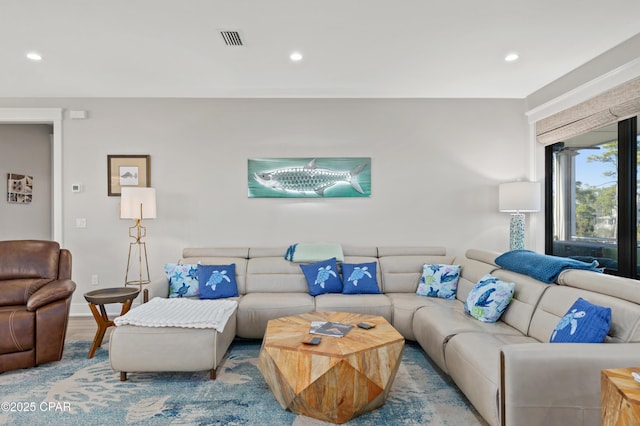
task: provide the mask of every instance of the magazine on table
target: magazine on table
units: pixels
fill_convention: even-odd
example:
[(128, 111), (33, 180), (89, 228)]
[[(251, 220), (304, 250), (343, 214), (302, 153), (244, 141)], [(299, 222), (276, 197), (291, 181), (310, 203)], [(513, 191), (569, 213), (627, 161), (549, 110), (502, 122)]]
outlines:
[(353, 325), (346, 324), (335, 322), (313, 321), (311, 325), (309, 333), (327, 336), (338, 337), (342, 337), (346, 335), (353, 327)]

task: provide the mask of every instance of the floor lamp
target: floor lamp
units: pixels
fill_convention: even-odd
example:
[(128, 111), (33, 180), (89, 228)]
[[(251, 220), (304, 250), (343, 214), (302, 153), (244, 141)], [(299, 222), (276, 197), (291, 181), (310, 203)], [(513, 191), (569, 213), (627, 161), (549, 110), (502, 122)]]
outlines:
[[(156, 192), (154, 188), (124, 187), (121, 190), (121, 200), (120, 219), (131, 219), (135, 220), (135, 225), (129, 227), (129, 237), (133, 239), (129, 244), (129, 249), (125, 279), (125, 285), (139, 285), (142, 292), (142, 285), (150, 283), (149, 273), (149, 269), (147, 257), (146, 244), (143, 240), (146, 236), (146, 228), (140, 224), (143, 219), (152, 219), (156, 218)], [(132, 257), (132, 251), (137, 249), (138, 276), (129, 277)], [(146, 271), (146, 276), (142, 274)]]
[(539, 182), (521, 181), (516, 182), (504, 183), (499, 185), (499, 210), (502, 212), (511, 212), (510, 227), (510, 250), (524, 249), (525, 235), (525, 212), (538, 212), (540, 209), (540, 186)]

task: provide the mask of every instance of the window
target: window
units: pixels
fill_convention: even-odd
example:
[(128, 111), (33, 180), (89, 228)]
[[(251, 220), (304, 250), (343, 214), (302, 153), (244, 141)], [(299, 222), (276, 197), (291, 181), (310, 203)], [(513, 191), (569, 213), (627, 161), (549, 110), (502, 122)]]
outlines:
[(597, 260), (607, 273), (638, 278), (640, 262), (637, 257), (638, 237), (638, 210), (637, 159), (640, 140), (637, 129), (637, 117), (632, 117), (612, 125), (606, 126), (546, 147), (546, 253), (587, 261)]

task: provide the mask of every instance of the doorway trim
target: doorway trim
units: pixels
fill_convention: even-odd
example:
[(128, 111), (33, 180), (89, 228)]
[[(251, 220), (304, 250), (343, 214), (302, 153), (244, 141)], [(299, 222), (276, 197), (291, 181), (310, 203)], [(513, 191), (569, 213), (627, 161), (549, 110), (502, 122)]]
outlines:
[(0, 108), (0, 123), (19, 124), (51, 124), (53, 128), (52, 143), (52, 209), (51, 213), (52, 231), (51, 239), (63, 245), (62, 183), (62, 124), (63, 110), (60, 108)]

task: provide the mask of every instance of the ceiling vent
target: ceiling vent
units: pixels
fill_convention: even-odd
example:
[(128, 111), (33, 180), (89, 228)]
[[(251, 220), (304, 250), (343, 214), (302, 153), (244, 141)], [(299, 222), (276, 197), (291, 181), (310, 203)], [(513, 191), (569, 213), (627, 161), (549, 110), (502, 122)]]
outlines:
[(227, 46), (242, 46), (244, 45), (239, 31), (227, 30), (221, 30), (220, 33), (224, 41)]

